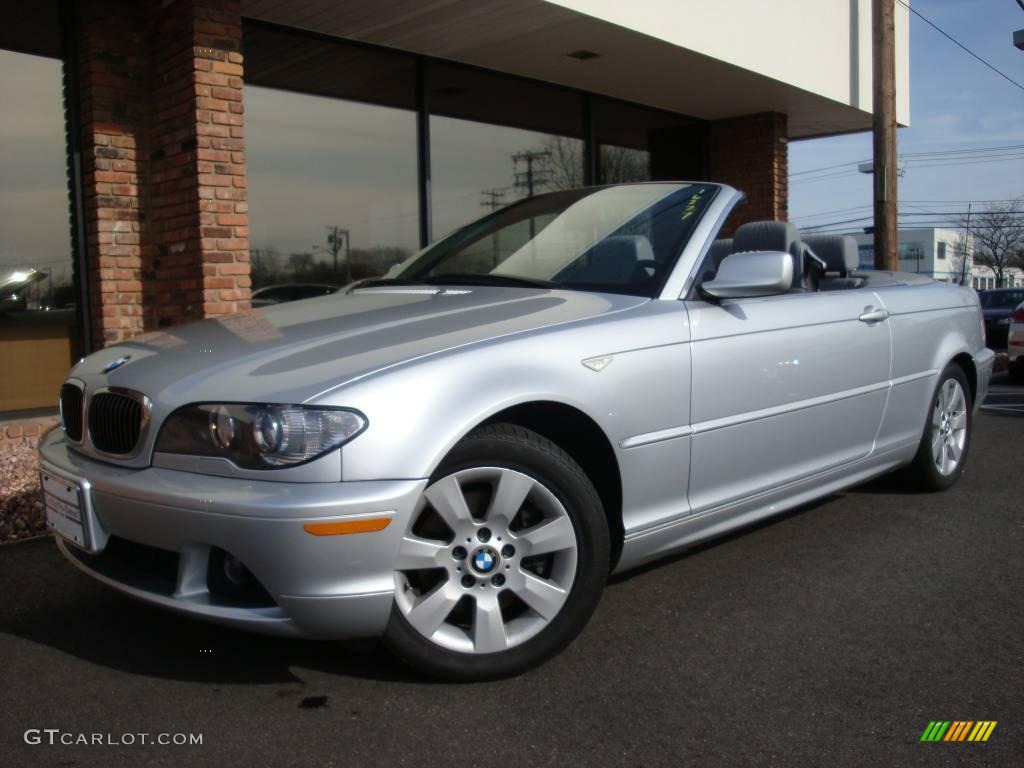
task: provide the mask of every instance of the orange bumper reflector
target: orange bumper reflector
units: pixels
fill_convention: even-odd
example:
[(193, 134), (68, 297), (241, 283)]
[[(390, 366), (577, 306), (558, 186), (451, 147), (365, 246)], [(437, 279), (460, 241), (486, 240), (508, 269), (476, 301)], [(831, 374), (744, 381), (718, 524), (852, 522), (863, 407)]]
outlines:
[(386, 528), (391, 522), (391, 517), (381, 517), (323, 523), (307, 524), (302, 525), (307, 533), (317, 536), (329, 536), (377, 532)]

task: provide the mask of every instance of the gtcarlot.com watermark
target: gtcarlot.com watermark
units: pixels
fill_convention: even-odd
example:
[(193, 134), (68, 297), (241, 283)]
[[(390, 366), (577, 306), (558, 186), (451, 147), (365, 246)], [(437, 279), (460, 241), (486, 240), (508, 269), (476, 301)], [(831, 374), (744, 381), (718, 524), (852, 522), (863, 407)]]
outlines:
[(33, 745), (125, 746), (144, 745), (174, 746), (203, 745), (203, 733), (153, 733), (145, 732), (129, 733), (100, 733), (70, 732), (55, 728), (44, 728), (42, 729), (29, 729), (24, 732), (24, 740), (26, 744)]

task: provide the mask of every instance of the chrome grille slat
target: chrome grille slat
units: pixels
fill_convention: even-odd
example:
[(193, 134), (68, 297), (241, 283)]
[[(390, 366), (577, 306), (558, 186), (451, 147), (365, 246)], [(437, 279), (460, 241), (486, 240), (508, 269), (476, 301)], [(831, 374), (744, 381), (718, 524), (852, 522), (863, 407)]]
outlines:
[(143, 405), (140, 399), (129, 394), (112, 391), (101, 391), (93, 395), (88, 404), (88, 423), (90, 440), (94, 448), (104, 453), (115, 455), (126, 455), (132, 453), (138, 443), (143, 423), (144, 413)]
[(83, 429), (83, 415), (82, 411), (83, 401), (83, 389), (78, 385), (71, 382), (65, 382), (61, 388), (59, 398), (61, 419), (64, 431), (68, 438), (75, 442), (81, 442)]

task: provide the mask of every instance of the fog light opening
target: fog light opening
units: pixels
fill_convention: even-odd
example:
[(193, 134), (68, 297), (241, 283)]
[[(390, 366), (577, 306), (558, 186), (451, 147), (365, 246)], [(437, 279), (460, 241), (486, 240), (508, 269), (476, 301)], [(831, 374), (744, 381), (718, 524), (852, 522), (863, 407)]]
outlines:
[(244, 564), (237, 558), (230, 554), (226, 554), (224, 558), (223, 568), (224, 574), (227, 580), (234, 585), (239, 586), (243, 586), (255, 580), (252, 574)]

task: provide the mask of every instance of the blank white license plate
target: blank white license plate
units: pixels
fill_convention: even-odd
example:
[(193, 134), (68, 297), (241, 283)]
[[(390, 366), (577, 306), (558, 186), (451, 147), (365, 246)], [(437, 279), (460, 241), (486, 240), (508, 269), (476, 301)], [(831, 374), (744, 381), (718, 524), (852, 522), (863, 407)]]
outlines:
[(44, 501), (48, 526), (58, 534), (79, 547), (89, 549), (89, 542), (87, 536), (80, 488), (75, 484), (43, 471), (41, 475), (41, 486), (44, 493)]

